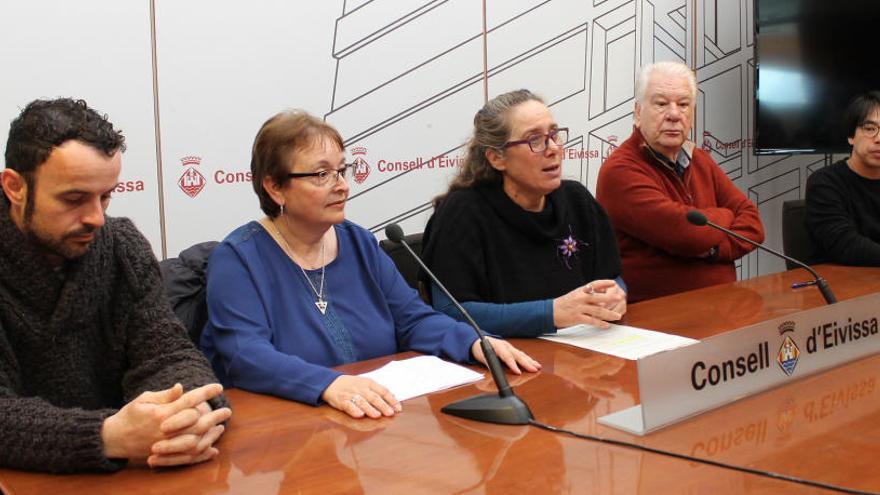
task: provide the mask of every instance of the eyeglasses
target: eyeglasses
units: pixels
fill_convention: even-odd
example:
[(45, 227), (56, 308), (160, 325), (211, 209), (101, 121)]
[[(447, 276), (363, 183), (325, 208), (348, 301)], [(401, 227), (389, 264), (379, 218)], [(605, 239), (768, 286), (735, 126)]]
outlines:
[(867, 121), (859, 125), (859, 127), (866, 136), (872, 138), (877, 136), (880, 131), (880, 125), (871, 121)]
[(559, 145), (565, 144), (568, 140), (568, 128), (557, 128), (546, 134), (538, 134), (522, 140), (509, 141), (501, 147), (504, 149), (521, 144), (527, 144), (532, 152), (537, 153), (543, 152), (548, 148), (550, 140)]
[(346, 164), (342, 167), (335, 170), (320, 170), (315, 172), (301, 173), (290, 172), (285, 176), (288, 178), (309, 178), (314, 185), (327, 187), (334, 185), (337, 183), (340, 177), (345, 178), (348, 170), (354, 164)]

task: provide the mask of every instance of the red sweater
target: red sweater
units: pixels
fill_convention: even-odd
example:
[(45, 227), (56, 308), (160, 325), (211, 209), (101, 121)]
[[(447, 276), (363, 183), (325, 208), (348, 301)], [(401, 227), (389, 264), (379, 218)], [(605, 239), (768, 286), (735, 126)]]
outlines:
[[(763, 242), (764, 232), (759, 213), (754, 204), (742, 193), (704, 150), (695, 147), (690, 164), (682, 178), (648, 152), (640, 131), (636, 128), (633, 133), (605, 162), (599, 172), (596, 197), (611, 219), (618, 240), (623, 267), (623, 277), (629, 288), (628, 299), (632, 302), (737, 280), (733, 261), (752, 251), (753, 247), (710, 227), (691, 225), (686, 218), (687, 210), (700, 210), (711, 221), (757, 242)], [(702, 257), (715, 246), (717, 254), (710, 259)]]

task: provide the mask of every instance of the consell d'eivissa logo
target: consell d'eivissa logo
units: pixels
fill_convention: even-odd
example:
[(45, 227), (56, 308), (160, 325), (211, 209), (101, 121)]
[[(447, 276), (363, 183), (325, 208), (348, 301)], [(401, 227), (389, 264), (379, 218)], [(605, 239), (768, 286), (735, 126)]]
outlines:
[[(457, 155), (451, 156), (447, 154), (440, 155), (430, 158), (419, 157), (406, 159), (396, 159), (385, 157), (372, 161), (368, 156), (368, 148), (361, 146), (350, 148), (351, 157), (351, 179), (358, 184), (363, 184), (374, 170), (379, 173), (401, 173), (413, 171), (446, 169), (464, 166), (465, 159), (464, 155)], [(584, 149), (566, 148), (563, 152), (563, 159), (573, 160), (578, 159), (592, 159), (599, 158), (601, 154), (600, 150), (590, 149)], [(609, 136), (605, 149), (605, 157), (616, 149), (617, 136)], [(371, 164), (375, 162), (375, 167)]]
[[(195, 167), (202, 167), (202, 158), (198, 156), (191, 155), (180, 158), (181, 164), (186, 168), (180, 177), (177, 182), (180, 189), (189, 197), (194, 198), (203, 191), (208, 182), (205, 176)], [(225, 169), (216, 169), (210, 176), (215, 184), (221, 185), (226, 185), (252, 182), (252, 174), (249, 170), (229, 171)]]
[[(780, 370), (787, 376), (793, 375), (800, 360), (810, 355), (847, 345), (858, 345), (859, 340), (880, 338), (880, 324), (877, 317), (870, 317), (860, 320), (855, 320), (848, 316), (844, 323), (833, 320), (813, 326), (802, 342), (804, 351), (796, 343), (796, 324), (792, 321), (783, 321), (778, 328), (779, 334), (782, 339), (775, 358)], [(695, 362), (691, 369), (691, 384), (694, 390), (701, 390), (719, 385), (771, 367), (770, 344), (768, 340), (755, 343), (754, 352), (745, 352), (738, 356), (707, 363), (701, 360)]]
[(367, 148), (363, 147), (355, 147), (351, 149), (352, 157), (352, 175), (354, 182), (361, 184), (366, 180), (369, 175), (371, 169), (369, 164), (366, 160)]
[(399, 173), (420, 170), (445, 169), (463, 166), (464, 156), (450, 156), (445, 154), (426, 159), (422, 157), (401, 160), (384, 157), (373, 162), (368, 156), (368, 148), (361, 146), (357, 146), (350, 149), (351, 157), (351, 179), (358, 184), (363, 184), (374, 171), (380, 173)]
[(204, 188), (206, 183), (204, 176), (195, 168), (201, 164), (201, 157), (195, 156), (185, 156), (180, 159), (182, 166), (186, 168), (183, 173), (177, 181), (178, 185), (183, 192), (192, 198), (196, 197)]
[(753, 147), (752, 139), (748, 138), (738, 138), (728, 142), (723, 141), (714, 135), (708, 130), (704, 130), (703, 135), (703, 141), (702, 148), (706, 151), (715, 151), (721, 153), (740, 150)]
[[(368, 149), (363, 146), (355, 146), (350, 149), (351, 156), (349, 176), (351, 181), (362, 185), (374, 171), (382, 174), (393, 173), (401, 173), (420, 170), (435, 170), (456, 168), (464, 165), (465, 159), (464, 155), (452, 155), (444, 154), (425, 159), (421, 157), (400, 160), (383, 157), (375, 161), (375, 168), (368, 157)], [(205, 175), (198, 168), (205, 169), (200, 156), (188, 155), (179, 159), (185, 169), (177, 182), (181, 191), (193, 199), (201, 193), (209, 182)], [(215, 184), (224, 185), (252, 182), (252, 173), (248, 170), (229, 171), (225, 169), (218, 169), (209, 175)], [(606, 156), (616, 148), (617, 136), (609, 136), (603, 154), (600, 150), (567, 148), (563, 152), (563, 159), (589, 159), (598, 158), (601, 153)], [(139, 187), (135, 184), (121, 183), (118, 187), (123, 187), (127, 190)]]

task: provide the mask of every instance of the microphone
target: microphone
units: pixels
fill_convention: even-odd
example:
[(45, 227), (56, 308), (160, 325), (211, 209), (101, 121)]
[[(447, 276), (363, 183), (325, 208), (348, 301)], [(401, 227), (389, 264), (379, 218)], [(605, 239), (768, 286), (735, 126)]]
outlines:
[(827, 304), (832, 304), (837, 302), (836, 298), (830, 288), (826, 280), (823, 278), (814, 270), (806, 264), (745, 237), (708, 220), (704, 214), (696, 210), (689, 210), (686, 215), (688, 221), (692, 224), (698, 226), (710, 226), (738, 239), (746, 242), (758, 248), (796, 264), (807, 271), (814, 277), (814, 281), (807, 283), (810, 285), (817, 285)]
[(498, 390), (498, 394), (483, 394), (450, 404), (440, 410), (447, 414), (483, 422), (519, 425), (528, 424), (534, 418), (527, 404), (515, 394), (508, 382), (502, 366), (493, 348), (486, 338), (484, 333), (470, 315), (459, 303), (407, 243), (402, 228), (397, 224), (391, 224), (385, 227), (385, 236), (393, 242), (401, 244), (443, 293), (447, 296), (476, 332), (491, 375)]

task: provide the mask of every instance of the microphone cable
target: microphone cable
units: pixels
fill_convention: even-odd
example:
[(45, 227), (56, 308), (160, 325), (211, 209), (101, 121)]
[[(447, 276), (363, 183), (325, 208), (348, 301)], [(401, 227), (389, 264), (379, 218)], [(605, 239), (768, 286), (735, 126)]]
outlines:
[[(845, 493), (860, 495), (880, 495), (878, 492), (867, 492), (809, 480), (767, 471), (744, 467), (667, 451), (624, 441), (611, 439), (587, 434), (583, 434), (549, 425), (536, 421), (528, 407), (524, 402), (519, 401), (527, 414), (527, 423), (537, 428), (557, 433), (562, 433), (578, 438), (637, 450), (708, 465), (805, 485)], [(424, 264), (420, 257), (416, 255), (405, 241), (402, 228), (397, 224), (388, 224), (385, 229), (386, 236), (391, 240), (404, 246), (409, 253), (430, 276), (456, 305), (459, 310), (466, 318), (477, 332), (478, 337), (482, 340), (484, 334), (470, 316), (457, 302), (433, 274)], [(487, 355), (487, 364), (493, 377), (493, 381), (499, 389), (499, 397), (503, 386), (507, 390), (506, 394), (518, 399), (506, 379), (504, 372), (500, 370), (500, 364), (494, 367), (488, 366), (489, 356)], [(708, 220), (699, 212), (693, 212), (703, 217), (700, 219), (688, 214), (688, 220), (693, 223), (697, 220)], [(507, 424), (527, 424), (524, 421)], [(499, 370), (499, 376), (496, 376), (496, 369)]]
[(593, 435), (580, 433), (574, 431), (545, 424), (531, 418), (528, 423), (534, 427), (556, 433), (566, 434), (576, 438), (598, 442), (684, 460), (766, 477), (849, 494), (862, 495), (880, 495), (880, 492), (869, 492), (806, 479), (769, 471), (739, 466), (709, 459), (705, 459), (655, 448), (630, 442)]

